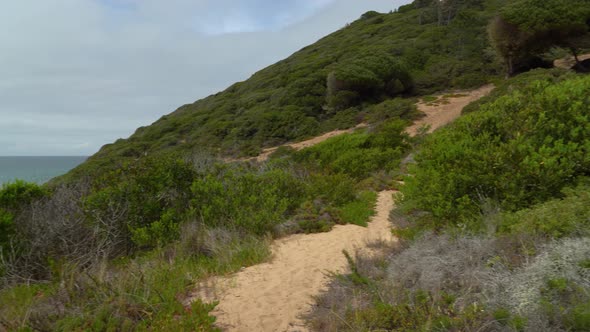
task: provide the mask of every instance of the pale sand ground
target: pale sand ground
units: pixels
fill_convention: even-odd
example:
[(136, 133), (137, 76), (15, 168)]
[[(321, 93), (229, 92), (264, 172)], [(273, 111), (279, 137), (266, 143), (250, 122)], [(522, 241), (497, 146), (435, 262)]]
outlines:
[[(562, 59), (558, 59), (553, 62), (554, 66), (560, 68), (566, 69), (570, 69), (576, 64), (575, 60), (573, 56)], [(590, 54), (584, 54), (578, 56), (578, 60), (580, 61), (584, 61), (585, 60), (590, 59)]]
[(424, 126), (429, 126), (429, 133), (451, 122), (461, 115), (462, 109), (470, 103), (479, 99), (489, 94), (494, 89), (494, 85), (486, 85), (474, 90), (454, 92), (451, 94), (460, 95), (456, 97), (443, 98), (444, 95), (435, 96), (439, 99), (431, 103), (420, 101), (417, 105), (418, 109), (426, 115), (405, 130), (412, 136), (417, 134), (420, 128)]
[(300, 234), (277, 240), (272, 246), (273, 258), (271, 262), (248, 267), (230, 277), (213, 278), (199, 285), (194, 297), (209, 301), (217, 299), (221, 302), (213, 313), (218, 319), (218, 326), (228, 331), (307, 331), (299, 317), (311, 308), (312, 297), (325, 288), (330, 279), (330, 272), (346, 272), (347, 262), (342, 250), (346, 250), (353, 254), (356, 249), (366, 248), (366, 243), (380, 241), (394, 241), (388, 219), (389, 212), (393, 207), (392, 191), (384, 191), (379, 193), (376, 209), (376, 214), (367, 228), (354, 225), (336, 225), (331, 232), (306, 235)]
[[(392, 191), (384, 191), (379, 193), (375, 214), (367, 228), (354, 225), (336, 225), (331, 232), (306, 235), (294, 235), (275, 241), (272, 246), (273, 258), (270, 262), (248, 267), (229, 277), (216, 277), (200, 283), (187, 303), (199, 298), (207, 302), (216, 300), (220, 302), (213, 313), (217, 318), (218, 326), (227, 331), (261, 332), (274, 331), (307, 331), (300, 316), (309, 311), (313, 302), (312, 296), (320, 294), (327, 286), (332, 272), (338, 273), (347, 271), (347, 260), (341, 251), (346, 250), (352, 254), (357, 250), (366, 253), (370, 253), (367, 243), (382, 241), (394, 242), (388, 217), (393, 206)], [(448, 103), (429, 106), (420, 102), (417, 107), (427, 115), (408, 128), (408, 133), (415, 135), (422, 126), (429, 125), (431, 131), (450, 122), (460, 115), (462, 109), (470, 102), (485, 96), (494, 88), (489, 85), (472, 91), (460, 92), (461, 96), (445, 98)], [(287, 145), (297, 149), (308, 147), (340, 134), (352, 132), (354, 129), (331, 132), (313, 139)], [(256, 160), (264, 161), (277, 148), (265, 150)]]

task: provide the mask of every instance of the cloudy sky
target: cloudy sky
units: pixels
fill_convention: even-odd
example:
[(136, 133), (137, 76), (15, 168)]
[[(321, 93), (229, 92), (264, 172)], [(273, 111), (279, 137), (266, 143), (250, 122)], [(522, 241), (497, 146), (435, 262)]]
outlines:
[(410, 0), (0, 0), (0, 155), (91, 155), (103, 145), (132, 134), (137, 127), (149, 124), (180, 106), (224, 89), (232, 83), (246, 79), (256, 71), (281, 59), (352, 21), (368, 10), (387, 12)]

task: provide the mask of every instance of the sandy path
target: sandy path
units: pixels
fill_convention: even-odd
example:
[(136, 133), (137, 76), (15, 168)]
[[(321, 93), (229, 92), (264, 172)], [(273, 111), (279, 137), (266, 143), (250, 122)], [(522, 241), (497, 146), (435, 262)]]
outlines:
[(329, 272), (344, 272), (348, 266), (342, 251), (347, 250), (352, 254), (356, 248), (366, 248), (366, 243), (382, 240), (393, 241), (387, 216), (393, 207), (392, 191), (381, 191), (376, 206), (376, 214), (367, 228), (354, 225), (336, 225), (331, 232), (306, 235), (296, 235), (278, 240), (272, 245), (273, 257), (271, 262), (248, 267), (230, 277), (212, 279), (200, 285), (193, 297), (211, 301), (215, 299), (221, 301), (213, 313), (218, 319), (218, 325), (226, 331), (306, 331), (303, 322), (297, 317), (311, 309), (312, 296), (320, 293), (327, 285), (330, 279)]
[(486, 85), (474, 90), (454, 92), (446, 97), (443, 95), (437, 95), (437, 100), (429, 103), (421, 100), (417, 105), (418, 109), (426, 115), (417, 121), (406, 129), (409, 134), (413, 136), (417, 134), (420, 128), (427, 125), (430, 126), (429, 133), (451, 122), (460, 116), (462, 109), (470, 103), (479, 99), (489, 94), (494, 89), (494, 85)]
[[(558, 59), (553, 62), (553, 65), (556, 67), (566, 69), (571, 69), (575, 64), (576, 66), (576, 62), (573, 56), (562, 59)], [(578, 59), (579, 61), (583, 61), (589, 59), (590, 59), (590, 54), (584, 54), (582, 55), (578, 55)]]

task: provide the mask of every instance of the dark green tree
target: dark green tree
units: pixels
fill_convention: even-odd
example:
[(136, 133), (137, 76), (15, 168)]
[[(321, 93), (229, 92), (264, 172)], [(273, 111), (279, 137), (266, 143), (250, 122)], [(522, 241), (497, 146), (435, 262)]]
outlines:
[(493, 46), (506, 65), (507, 76), (514, 75), (516, 63), (525, 61), (528, 56), (541, 53), (554, 46), (567, 47), (575, 57), (578, 49), (589, 38), (590, 0), (518, 0), (504, 7), (498, 17), (492, 20), (488, 28), (489, 37)]

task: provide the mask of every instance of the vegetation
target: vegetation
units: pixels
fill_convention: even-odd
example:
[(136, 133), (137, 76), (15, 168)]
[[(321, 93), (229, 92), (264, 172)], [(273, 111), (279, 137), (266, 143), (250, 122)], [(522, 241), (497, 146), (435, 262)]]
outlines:
[[(215, 319), (208, 314), (216, 304), (183, 304), (193, 284), (211, 275), (229, 273), (268, 259), (270, 240), (287, 234), (329, 231), (337, 222), (365, 225), (373, 213), (377, 190), (390, 189), (401, 172), (407, 172), (398, 209), (392, 212), (400, 245), (382, 248), (383, 257), (348, 257), (351, 273), (337, 278), (309, 317), (312, 327), (323, 331), (418, 330), (563, 330), (580, 331), (589, 330), (588, 241), (590, 170), (589, 77), (558, 69), (536, 69), (502, 82), (498, 76), (503, 61), (511, 74), (540, 65), (535, 58), (553, 47), (565, 47), (574, 53), (584, 46), (588, 31), (588, 1), (417, 0), (389, 14), (365, 13), (360, 19), (220, 93), (182, 107), (128, 138), (107, 146), (68, 175), (43, 187), (18, 181), (0, 188), (0, 329), (28, 331), (33, 330), (182, 330), (215, 331)], [(420, 95), (426, 102), (437, 102), (428, 94), (444, 90), (477, 86), (495, 80), (496, 91), (465, 109), (463, 118), (430, 136), (410, 137), (403, 130), (420, 115), (414, 105)], [(280, 147), (266, 162), (223, 162), (217, 156), (252, 156), (266, 147), (336, 129), (351, 128), (362, 121), (367, 127), (302, 150)]]
[[(329, 231), (335, 223), (352, 223), (365, 226), (372, 215), (377, 195), (371, 189), (391, 182), (390, 176), (375, 172), (381, 167), (395, 167), (409, 146), (402, 132), (405, 122), (394, 116), (367, 132), (334, 138), (308, 151), (288, 152), (262, 165), (251, 163), (222, 163), (206, 155), (180, 158), (173, 154), (142, 158), (93, 180), (54, 186), (50, 194), (35, 185), (19, 182), (5, 185), (0, 195), (6, 208), (1, 227), (10, 231), (3, 239), (5, 248), (0, 256), (0, 279), (4, 288), (0, 293), (0, 302), (9, 302), (19, 295), (24, 298), (14, 307), (0, 308), (0, 326), (10, 329), (27, 328), (45, 330), (104, 330), (213, 329), (214, 319), (207, 315), (214, 306), (198, 302), (186, 308), (181, 301), (195, 283), (211, 274), (227, 273), (267, 259), (269, 239), (293, 233)], [(345, 147), (354, 155), (371, 152), (378, 156), (369, 168), (347, 167), (341, 169), (319, 164), (320, 156), (333, 156), (334, 146)], [(358, 137), (362, 137), (363, 144), (341, 145)]]
[(391, 216), (400, 245), (382, 248), (383, 256), (349, 259), (352, 273), (335, 279), (327, 292), (317, 298), (318, 307), (308, 317), (314, 329), (320, 331), (367, 331), (380, 329), (399, 331), (465, 330), (498, 331), (586, 331), (590, 326), (587, 258), (590, 253), (588, 234), (588, 154), (590, 121), (588, 117), (590, 78), (553, 70), (538, 70), (514, 78), (500, 85), (494, 94), (471, 106), (467, 114), (448, 127), (434, 133), (423, 141), (401, 189), (398, 207)]
[(570, 49), (578, 63), (577, 54), (579, 48), (588, 47), (590, 40), (589, 26), (590, 18), (590, 2), (583, 0), (560, 1), (556, 0), (519, 0), (511, 3), (502, 8), (500, 13), (490, 24), (488, 30), (492, 44), (505, 63), (507, 70), (507, 75), (512, 75), (517, 72), (517, 68), (530, 60), (530, 56), (541, 53), (556, 45)]
[(509, 211), (519, 210), (559, 195), (563, 187), (574, 184), (581, 176), (587, 176), (590, 168), (587, 151), (590, 134), (587, 124), (587, 91), (590, 87), (590, 79), (583, 76), (552, 85), (544, 82), (534, 82), (524, 89), (513, 92), (481, 107), (478, 112), (468, 114), (450, 127), (442, 130), (425, 142), (416, 158), (417, 166), (412, 172), (414, 176), (408, 178), (403, 190), (405, 199), (411, 203), (413, 208), (430, 211), (437, 220), (445, 223), (449, 222), (460, 223), (478, 213), (481, 201), (489, 198), (499, 203), (500, 207)]

